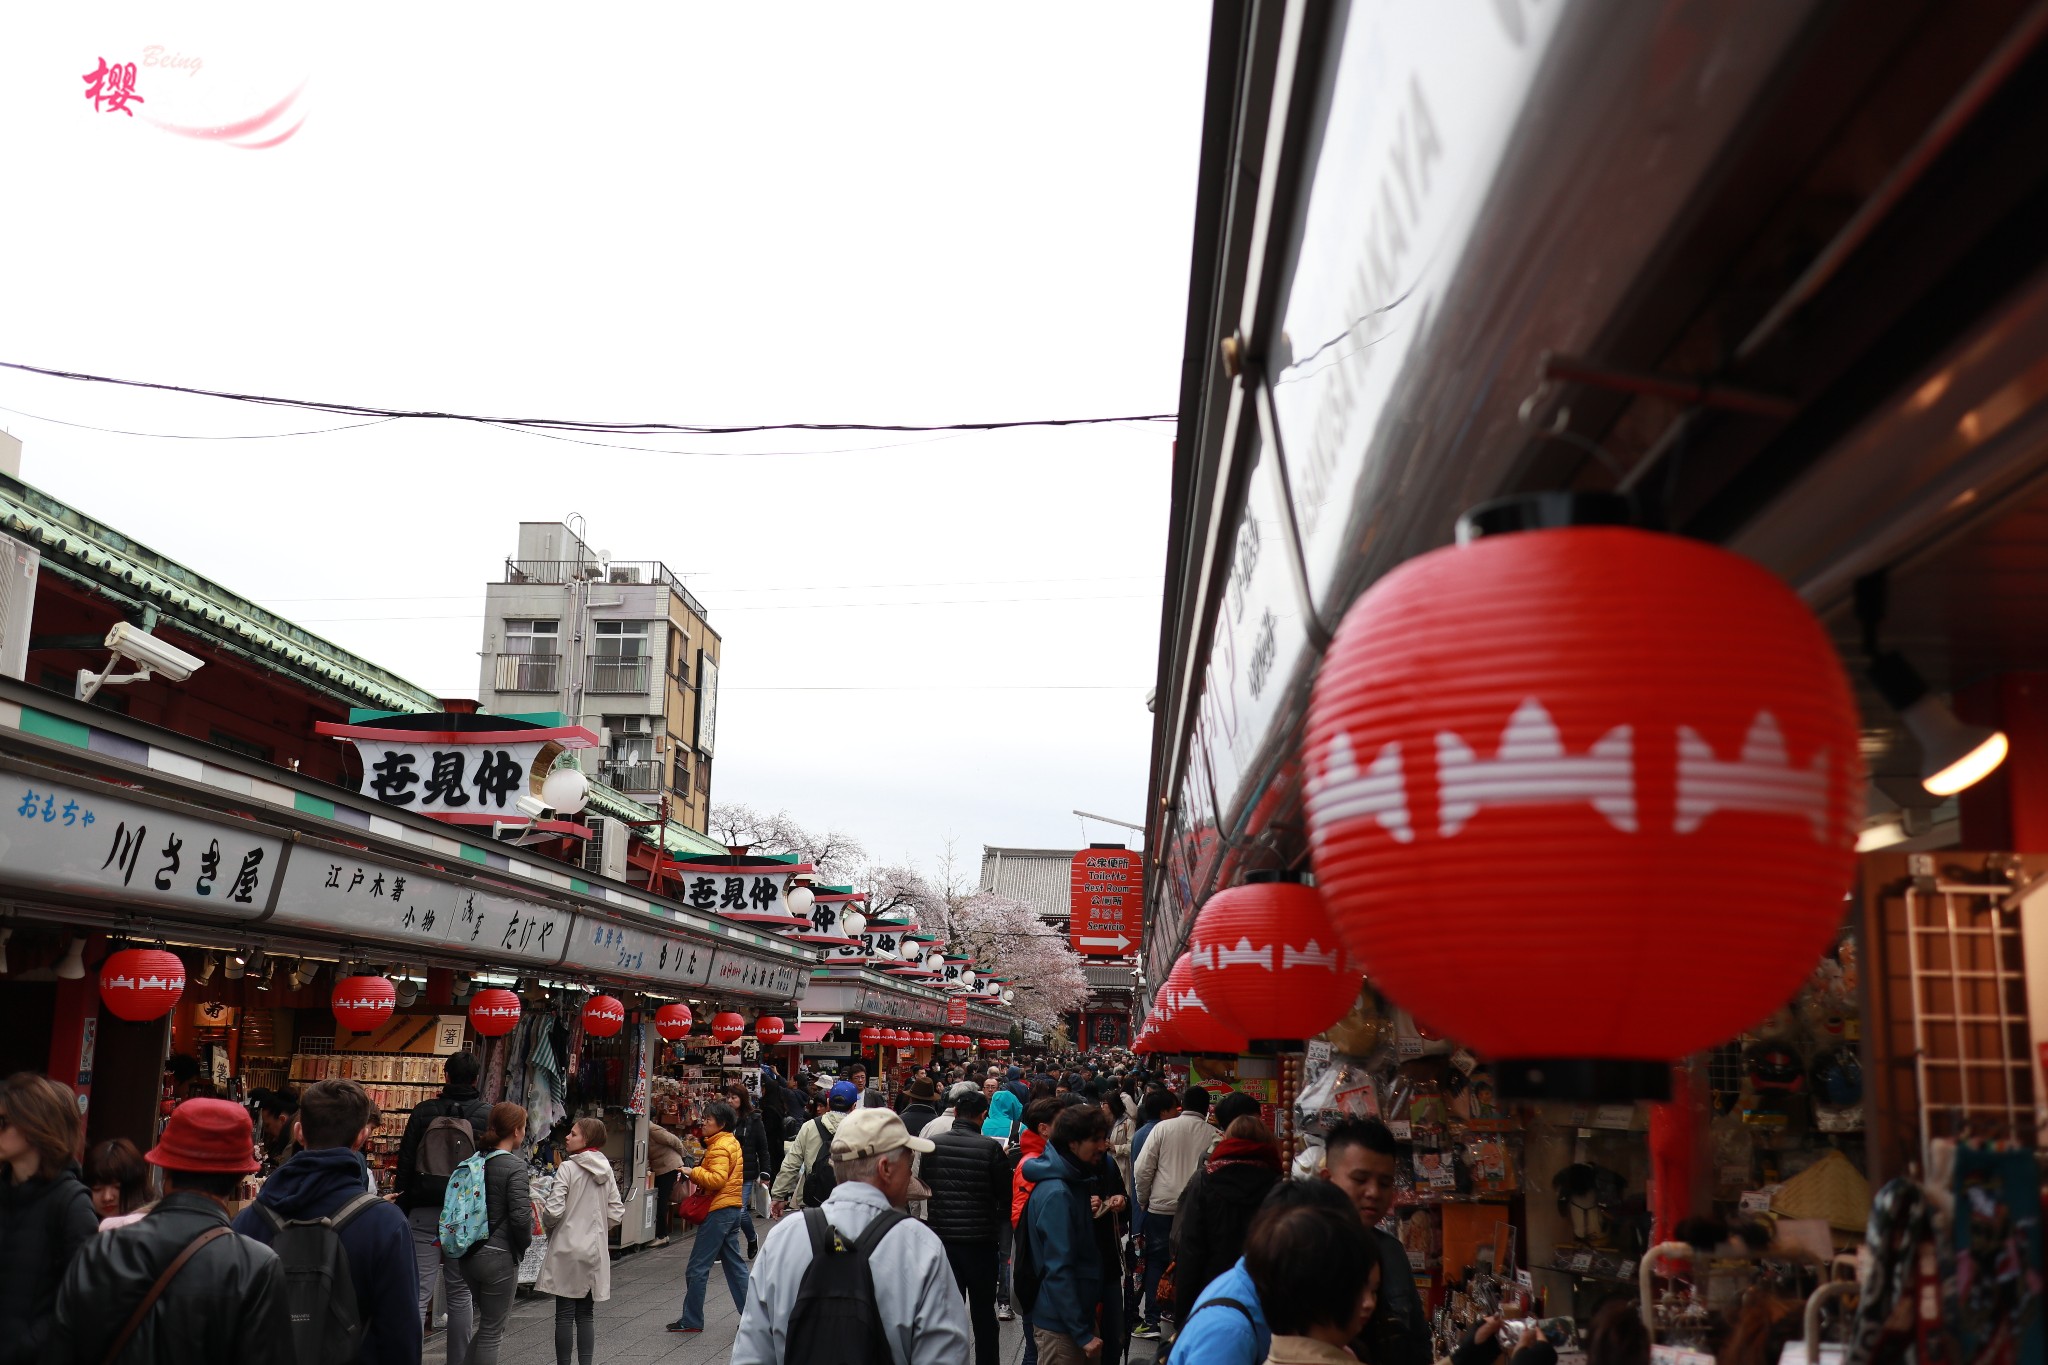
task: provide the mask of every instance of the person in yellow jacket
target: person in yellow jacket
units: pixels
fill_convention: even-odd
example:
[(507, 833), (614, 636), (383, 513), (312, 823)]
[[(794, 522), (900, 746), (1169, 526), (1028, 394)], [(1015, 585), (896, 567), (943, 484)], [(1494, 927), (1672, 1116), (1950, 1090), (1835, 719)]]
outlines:
[(696, 1333), (703, 1331), (705, 1294), (713, 1258), (722, 1259), (726, 1281), (738, 1310), (745, 1311), (749, 1266), (743, 1255), (741, 1219), (746, 1217), (743, 1151), (732, 1131), (738, 1117), (731, 1106), (721, 1101), (706, 1105), (699, 1122), (706, 1143), (701, 1163), (685, 1173), (695, 1187), (711, 1195), (711, 1212), (697, 1230), (686, 1274), (686, 1299), (681, 1318), (668, 1325), (671, 1332)]

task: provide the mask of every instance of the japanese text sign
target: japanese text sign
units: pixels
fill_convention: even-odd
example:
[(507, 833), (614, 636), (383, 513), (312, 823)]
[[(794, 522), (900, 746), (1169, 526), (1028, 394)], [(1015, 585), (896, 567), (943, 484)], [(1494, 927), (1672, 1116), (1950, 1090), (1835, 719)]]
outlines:
[(282, 857), (283, 841), (193, 816), (24, 776), (10, 776), (0, 817), (0, 881), (153, 904), (174, 905), (238, 919), (258, 919), (268, 907)]
[(793, 964), (776, 963), (721, 949), (713, 966), (710, 984), (712, 989), (769, 997), (780, 1002), (796, 999), (800, 979), (807, 982), (808, 974)]
[(1143, 854), (1122, 848), (1093, 848), (1077, 852), (1072, 858), (1070, 882), (1071, 900), (1070, 936), (1073, 949), (1084, 956), (1124, 956), (1139, 942), (1143, 901)]
[(281, 888), (271, 924), (331, 929), (340, 927), (387, 942), (415, 942), (423, 948), (451, 947), (481, 958), (559, 964), (568, 948), (573, 915), (530, 901), (490, 891), (471, 883), (422, 874), (419, 870), (384, 863), (344, 850), (301, 845), (295, 852)]
[(674, 984), (709, 985), (715, 953), (710, 947), (678, 940), (669, 936), (594, 918), (579, 917), (571, 941), (567, 964), (588, 968), (598, 973)]

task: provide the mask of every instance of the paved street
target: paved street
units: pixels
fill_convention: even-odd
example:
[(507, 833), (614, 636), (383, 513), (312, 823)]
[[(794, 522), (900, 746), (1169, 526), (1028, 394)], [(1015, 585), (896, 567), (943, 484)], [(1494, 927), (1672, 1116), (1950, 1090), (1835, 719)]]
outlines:
[[(720, 1269), (714, 1267), (706, 1298), (706, 1329), (700, 1336), (668, 1333), (665, 1325), (680, 1316), (690, 1239), (678, 1236), (669, 1247), (658, 1250), (636, 1250), (613, 1261), (611, 1300), (596, 1307), (596, 1361), (606, 1365), (717, 1365), (726, 1361), (739, 1322)], [(553, 1301), (551, 1297), (522, 1292), (512, 1311), (501, 1356), (501, 1365), (553, 1365)], [(1016, 1365), (1022, 1358), (1024, 1341), (1020, 1321), (1002, 1322), (1003, 1365)], [(437, 1332), (426, 1342), (425, 1365), (445, 1365), (445, 1333)], [(1134, 1342), (1134, 1365), (1144, 1365), (1153, 1355), (1148, 1342)]]

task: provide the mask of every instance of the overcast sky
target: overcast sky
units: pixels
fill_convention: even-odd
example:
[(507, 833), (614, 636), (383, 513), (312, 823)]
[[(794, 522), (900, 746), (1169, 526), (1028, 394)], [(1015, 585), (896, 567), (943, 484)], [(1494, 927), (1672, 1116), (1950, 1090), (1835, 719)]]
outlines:
[[(1100, 6), (621, 5), (574, 11), (495, 5), (299, 7), (11, 6), (0, 20), (0, 191), (10, 286), (0, 307), (0, 359), (193, 386), (411, 408), (609, 420), (936, 422), (1171, 412), (1181, 348), (1205, 47), (1205, 7), (1172, 0)], [(583, 513), (594, 545), (682, 571), (725, 641), (715, 794), (855, 831), (877, 855), (934, 859), (950, 836), (970, 866), (984, 843), (1072, 846), (1083, 838), (1073, 807), (1139, 820), (1144, 800), (1171, 444), (1169, 424), (959, 436), (628, 439), (680, 452), (783, 452), (744, 458), (606, 451), (503, 430), (417, 420), (284, 440), (168, 440), (95, 433), (21, 415), (137, 431), (217, 436), (340, 426), (345, 418), (0, 374), (1, 425), (24, 439), (26, 481), (442, 696), (476, 695), (483, 583), (500, 576), (519, 521)], [(138, 63), (135, 108), (162, 122), (195, 127), (249, 120), (307, 82), (295, 104), (244, 142), (298, 131), (266, 150), (179, 136), (84, 98), (99, 59)]]

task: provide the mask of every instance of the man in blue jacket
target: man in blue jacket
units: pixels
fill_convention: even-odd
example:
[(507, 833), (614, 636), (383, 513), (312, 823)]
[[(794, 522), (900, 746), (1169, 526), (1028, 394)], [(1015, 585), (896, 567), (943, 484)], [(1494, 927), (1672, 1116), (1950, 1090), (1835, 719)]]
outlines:
[[(369, 1137), (377, 1112), (366, 1090), (354, 1080), (328, 1080), (315, 1083), (301, 1094), (297, 1123), (298, 1140), (303, 1148), (265, 1181), (254, 1206), (244, 1209), (233, 1224), (234, 1230), (269, 1245), (278, 1226), (263, 1210), (267, 1208), (286, 1221), (329, 1217), (367, 1192), (363, 1162), (357, 1154)], [(396, 1205), (381, 1199), (356, 1211), (338, 1230), (364, 1329), (357, 1358), (364, 1365), (419, 1365), (422, 1353), (422, 1320), (417, 1309), (418, 1279), (409, 1221)]]
[(1058, 1113), (1045, 1154), (1023, 1162), (1022, 1179), (1036, 1183), (1025, 1210), (1021, 1234), (1028, 1236), (1031, 1259), (1039, 1275), (1038, 1289), (1025, 1319), (1032, 1330), (1039, 1365), (1089, 1365), (1099, 1358), (1103, 1344), (1096, 1321), (1101, 1298), (1101, 1268), (1093, 1226), (1094, 1208), (1090, 1188), (1097, 1162), (1109, 1139), (1108, 1116), (1099, 1106), (1071, 1105)]

